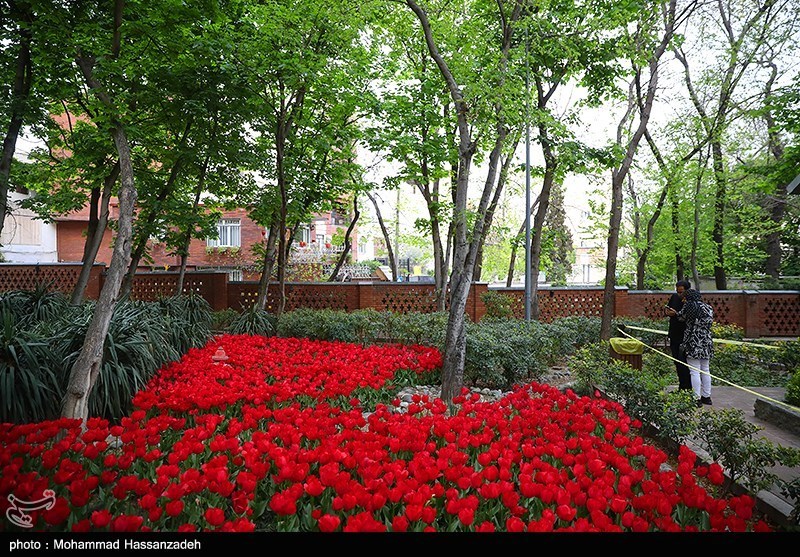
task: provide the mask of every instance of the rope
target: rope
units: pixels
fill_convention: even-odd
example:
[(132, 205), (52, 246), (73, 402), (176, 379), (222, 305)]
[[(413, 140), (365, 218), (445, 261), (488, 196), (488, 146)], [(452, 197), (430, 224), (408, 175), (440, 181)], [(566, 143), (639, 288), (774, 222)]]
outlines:
[[(721, 339), (713, 338), (712, 341), (716, 343), (738, 345), (747, 345), (771, 349), (779, 349), (778, 346), (755, 343), (752, 342), (738, 341), (727, 339)], [(625, 325), (625, 329), (631, 329), (667, 335), (667, 331)]]
[[(666, 357), (674, 362), (682, 364), (695, 371), (706, 374), (713, 378), (751, 394), (787, 408), (793, 411), (800, 411), (800, 408), (790, 405), (786, 403), (756, 392), (731, 382), (727, 380), (695, 367), (676, 359), (670, 355), (660, 351), (650, 346), (639, 339), (632, 336), (618, 327), (619, 332), (631, 339), (635, 340), (640, 343), (645, 347), (661, 355)], [(644, 330), (648, 330), (654, 332), (664, 332), (660, 331), (626, 326), (626, 328)]]

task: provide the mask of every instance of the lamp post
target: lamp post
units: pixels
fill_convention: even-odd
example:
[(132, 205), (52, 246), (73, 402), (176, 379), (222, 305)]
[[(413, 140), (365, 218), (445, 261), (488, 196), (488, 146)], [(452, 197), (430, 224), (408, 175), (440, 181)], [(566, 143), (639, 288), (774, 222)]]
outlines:
[(531, 202), (530, 179), (530, 146), (529, 101), (530, 96), (529, 85), (529, 45), (527, 21), (526, 20), (525, 33), (525, 119), (526, 132), (525, 155), (525, 190), (526, 194), (525, 215), (525, 296), (524, 304), (525, 306), (525, 319), (528, 323), (531, 319), (531, 300), (532, 280), (531, 257), (531, 234), (530, 211)]

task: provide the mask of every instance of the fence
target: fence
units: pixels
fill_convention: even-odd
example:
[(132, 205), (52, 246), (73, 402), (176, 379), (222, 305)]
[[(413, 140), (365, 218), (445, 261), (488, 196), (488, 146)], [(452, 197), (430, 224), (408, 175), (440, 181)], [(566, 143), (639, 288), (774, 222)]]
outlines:
[[(417, 312), (431, 312), (436, 310), (434, 285), (427, 283), (371, 282), (321, 283), (298, 282), (285, 284), (286, 311), (301, 308), (353, 310), (370, 308), (400, 313)], [(703, 298), (714, 308), (716, 322), (741, 326), (748, 338), (771, 337), (800, 337), (800, 291), (781, 291), (731, 290), (703, 292)], [(194, 292), (207, 300), (215, 311), (230, 308), (241, 310), (256, 304), (259, 283), (252, 281), (229, 281), (226, 272), (186, 272), (182, 293)], [(0, 263), (0, 292), (18, 289), (32, 289), (39, 284), (49, 284), (50, 288), (70, 294), (80, 273), (80, 264), (21, 265)], [(548, 288), (537, 290), (541, 321), (549, 322), (558, 317), (575, 316), (601, 316), (603, 304), (603, 289), (599, 287)], [(638, 291), (616, 288), (614, 299), (614, 315), (664, 320), (663, 307), (672, 292)], [(173, 272), (137, 273), (132, 288), (132, 299), (153, 300), (176, 293), (178, 274)], [(481, 296), (489, 290), (487, 283), (473, 283), (465, 311), (474, 322), (479, 320), (487, 313)], [(490, 290), (510, 297), (515, 317), (524, 318), (524, 288), (494, 288)], [(96, 300), (102, 287), (104, 266), (95, 264), (86, 293), (87, 298)], [(267, 309), (274, 310), (279, 300), (278, 284), (271, 284), (268, 292)]]

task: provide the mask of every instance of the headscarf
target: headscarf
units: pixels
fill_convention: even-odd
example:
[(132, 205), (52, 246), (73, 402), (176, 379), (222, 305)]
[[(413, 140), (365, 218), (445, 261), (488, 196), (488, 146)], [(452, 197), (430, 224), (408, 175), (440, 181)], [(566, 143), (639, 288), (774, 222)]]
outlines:
[(702, 300), (701, 294), (698, 290), (694, 289), (687, 289), (684, 293), (684, 298), (686, 302), (698, 302)]

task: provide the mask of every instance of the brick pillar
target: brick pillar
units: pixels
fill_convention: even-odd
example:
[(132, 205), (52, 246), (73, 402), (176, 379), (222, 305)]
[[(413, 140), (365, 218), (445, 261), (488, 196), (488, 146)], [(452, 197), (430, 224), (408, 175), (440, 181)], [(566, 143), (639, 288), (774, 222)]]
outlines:
[(482, 297), (488, 290), (488, 283), (484, 282), (478, 282), (472, 284), (473, 301), (471, 315), (473, 322), (477, 323), (486, 315), (486, 309)]
[(759, 338), (761, 335), (761, 321), (763, 316), (761, 314), (761, 292), (752, 290), (744, 290), (741, 298), (743, 306), (744, 323), (743, 324), (745, 337), (750, 338)]
[(106, 269), (103, 264), (94, 264), (91, 269), (89, 278), (85, 292), (85, 298), (95, 300), (99, 299), (99, 294), (102, 287), (102, 282)]
[(630, 315), (628, 300), (628, 291), (627, 287), (615, 287), (614, 296), (614, 316), (617, 317)]
[(209, 303), (214, 311), (220, 311), (228, 308), (228, 275), (224, 272), (217, 272), (208, 274), (210, 287), (207, 291), (207, 299)]
[(359, 282), (355, 283), (358, 290), (356, 298), (357, 302), (357, 307), (354, 309), (366, 309), (373, 308), (377, 310), (376, 300), (378, 295), (376, 285), (372, 280), (368, 282)]

